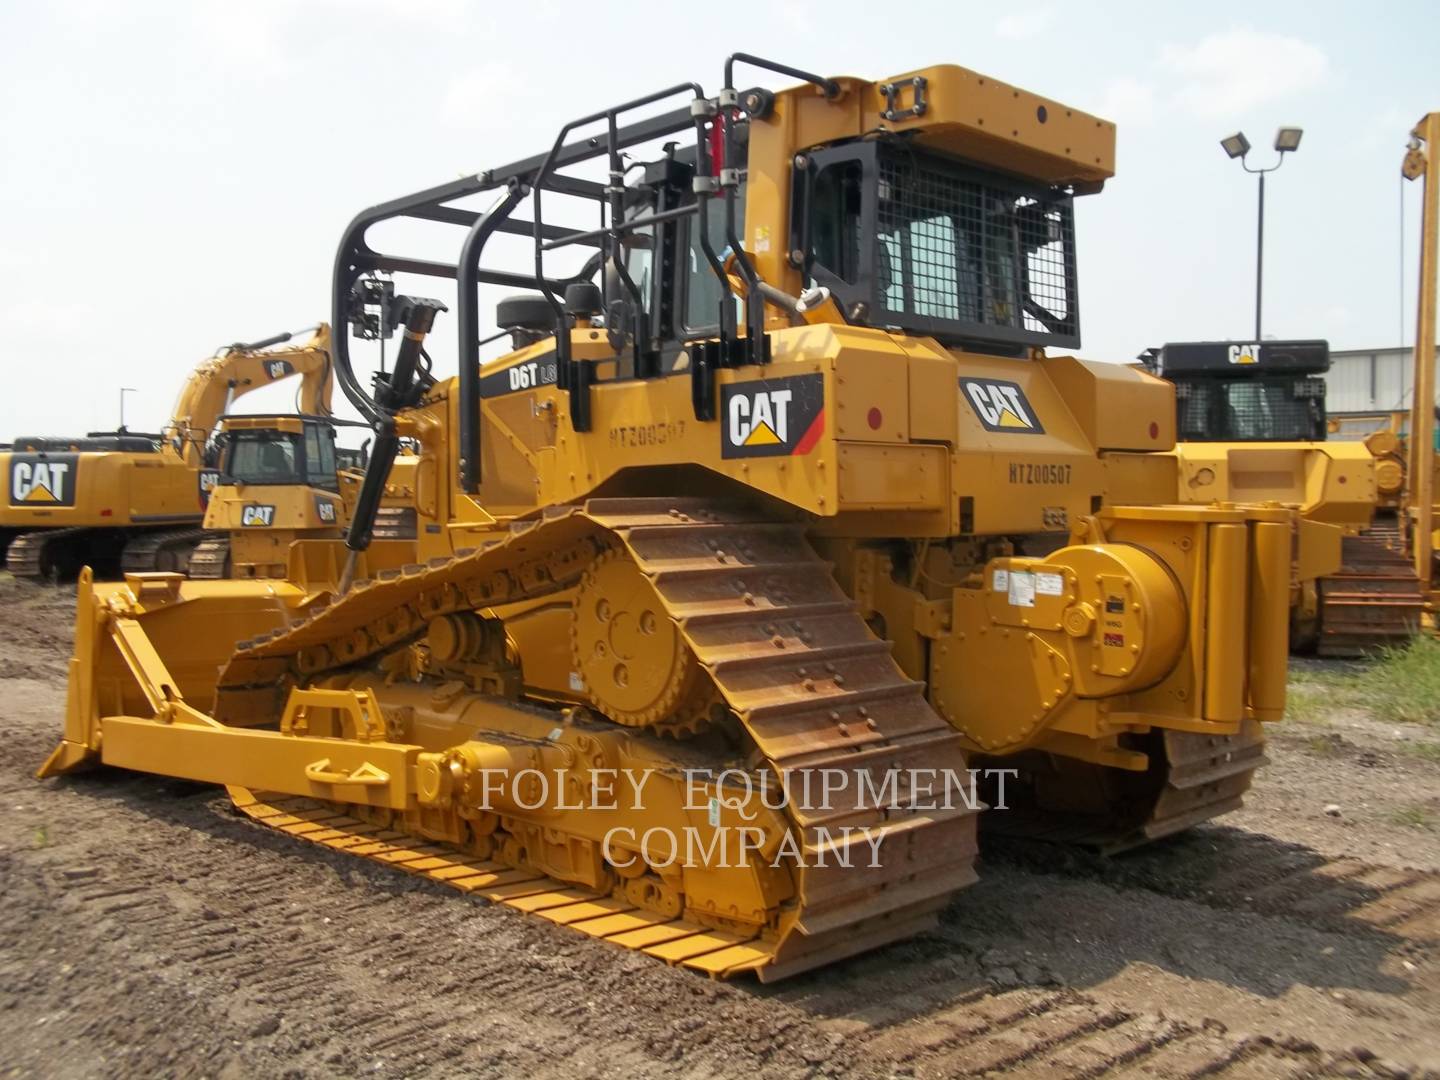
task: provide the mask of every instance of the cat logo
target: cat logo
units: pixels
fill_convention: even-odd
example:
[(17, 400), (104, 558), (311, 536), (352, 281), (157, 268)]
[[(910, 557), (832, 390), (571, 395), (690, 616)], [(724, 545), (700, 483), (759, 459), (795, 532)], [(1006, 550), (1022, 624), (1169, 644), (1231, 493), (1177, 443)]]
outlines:
[(264, 369), (267, 376), (272, 381), (284, 378), (294, 373), (295, 369), (289, 361), (276, 359), (264, 361)]
[(961, 378), (960, 384), (967, 400), (985, 429), (989, 431), (1016, 434), (1043, 434), (1044, 430), (1019, 384), (1011, 381), (985, 378)]
[(16, 453), (12, 455), (9, 482), (10, 488), (9, 501), (11, 505), (29, 507), (74, 506), (75, 482), (79, 456), (73, 453), (40, 455)]
[(722, 387), (722, 458), (728, 458), (809, 454), (824, 432), (824, 377), (820, 373), (730, 384)]
[(1260, 344), (1231, 344), (1228, 348), (1228, 362), (1233, 365), (1251, 365), (1258, 364), (1260, 360)]
[(327, 499), (317, 499), (315, 505), (318, 518), (322, 523), (329, 524), (334, 524), (336, 520), (336, 512), (334, 503)]
[(273, 523), (275, 509), (273, 505), (249, 504), (242, 507), (241, 522), (242, 527), (270, 527)]
[(220, 473), (218, 469), (206, 468), (200, 470), (198, 474), (198, 487), (199, 503), (202, 510), (207, 508), (213, 490), (218, 486)]

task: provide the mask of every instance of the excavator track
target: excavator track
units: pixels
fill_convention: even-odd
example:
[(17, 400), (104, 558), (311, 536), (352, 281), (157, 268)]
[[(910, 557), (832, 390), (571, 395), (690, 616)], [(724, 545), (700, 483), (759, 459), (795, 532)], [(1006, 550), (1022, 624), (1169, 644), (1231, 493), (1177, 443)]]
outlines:
[(1358, 657), (1386, 647), (1401, 646), (1419, 632), (1425, 601), (1424, 589), (1405, 553), (1398, 528), (1380, 523), (1378, 527), (1342, 539), (1342, 565), (1338, 572), (1318, 581), (1319, 633), (1316, 651), (1322, 657)]
[(1167, 730), (1138, 737), (1132, 748), (1149, 752), (1150, 768), (1141, 774), (1103, 768), (1072, 760), (1033, 755), (1001, 763), (1019, 767), (1021, 773), (1011, 809), (989, 811), (983, 822), (986, 836), (1014, 836), (1091, 849), (1104, 854), (1116, 854), (1174, 834), (1240, 807), (1256, 771), (1268, 763), (1261, 724), (1247, 720), (1235, 736), (1211, 736)]
[[(855, 779), (846, 792), (891, 791), (886, 801), (846, 795), (836, 807), (788, 798), (783, 811), (805, 855), (793, 865), (796, 905), (751, 938), (718, 932), (687, 906), (681, 919), (656, 923), (618, 897), (604, 898), (525, 870), (478, 863), (457, 849), (397, 834), (355, 833), (343, 806), (308, 807), (309, 817), (256, 793), (232, 791), (240, 808), (262, 822), (419, 873), (438, 873), (458, 887), (507, 887), (496, 898), (531, 911), (551, 910), (553, 921), (582, 921), (611, 916), (599, 937), (722, 977), (750, 969), (769, 981), (915, 934), (932, 926), (950, 895), (974, 881), (976, 806), (936, 807), (933, 792), (904, 783), (914, 769), (966, 771), (960, 739), (926, 702), (923, 685), (906, 678), (808, 543), (803, 527), (730, 504), (697, 499), (606, 499), (551, 511), (486, 547), (381, 575), (292, 626), (240, 645), (221, 675), (217, 712), (224, 718), (226, 694), (304, 685), (409, 645), (437, 616), (529, 600), (571, 587), (604, 554), (620, 548), (640, 567), (746, 736), (752, 767), (796, 792), (837, 768)], [(822, 849), (825, 826), (840, 821), (870, 830), (880, 843), (874, 864), (841, 866)]]
[(92, 530), (86, 526), (54, 529), (44, 529), (21, 533), (12, 540), (5, 552), (5, 569), (16, 577), (39, 580), (55, 577), (67, 577), (78, 571), (84, 560), (84, 554), (71, 545), (89, 550), (85, 542)]
[(123, 573), (166, 571), (185, 573), (194, 546), (206, 535), (202, 528), (179, 528), (149, 532), (132, 536), (125, 544), (121, 557), (121, 569)]
[(227, 578), (229, 568), (230, 544), (229, 535), (209, 533), (196, 547), (189, 560), (188, 576), (194, 579), (213, 580)]

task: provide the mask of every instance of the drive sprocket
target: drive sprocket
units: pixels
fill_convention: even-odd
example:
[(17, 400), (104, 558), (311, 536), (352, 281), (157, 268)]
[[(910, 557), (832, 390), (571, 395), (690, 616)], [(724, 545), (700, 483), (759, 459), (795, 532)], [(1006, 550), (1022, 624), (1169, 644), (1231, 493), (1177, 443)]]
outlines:
[(678, 625), (670, 618), (653, 584), (625, 550), (615, 547), (602, 554), (586, 571), (576, 593), (571, 624), (572, 658), (593, 706), (617, 723), (679, 737), (691, 735), (708, 723), (711, 704), (717, 700), (711, 679), (690, 649)]

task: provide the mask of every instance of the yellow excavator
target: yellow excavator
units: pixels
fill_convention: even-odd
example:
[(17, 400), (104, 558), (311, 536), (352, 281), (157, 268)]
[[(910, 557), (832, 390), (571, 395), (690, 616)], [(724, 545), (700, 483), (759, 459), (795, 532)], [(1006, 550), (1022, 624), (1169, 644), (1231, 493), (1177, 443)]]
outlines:
[(186, 380), (168, 425), (160, 434), (94, 433), (83, 438), (19, 437), (0, 456), (0, 544), (5, 550), (5, 569), (20, 578), (72, 578), (86, 564), (102, 576), (149, 570), (185, 571), (191, 553), (201, 539), (209, 473), (204, 470), (206, 447), (217, 421), (235, 401), (253, 390), (297, 375), (301, 378), (300, 405), (303, 412), (328, 414), (333, 383), (329, 326), (320, 325), (303, 341), (290, 345), (293, 335), (288, 333), (253, 343), (229, 345), (198, 365)]
[(1297, 507), (1305, 518), (1344, 528), (1341, 568), (1318, 580), (1297, 578), (1293, 586), (1292, 648), (1325, 656), (1352, 657), (1403, 644), (1418, 632), (1425, 594), (1406, 556), (1393, 509), (1387, 511), (1384, 485), (1394, 481), (1379, 442), (1328, 441), (1324, 375), (1330, 369), (1329, 344), (1322, 340), (1268, 340), (1261, 342), (1223, 341), (1170, 343), (1141, 355), (1148, 368), (1176, 385), (1178, 491), (1181, 502), (1276, 501)]
[[(710, 976), (777, 979), (922, 932), (974, 874), (977, 820), (1112, 850), (1169, 834), (1236, 807), (1264, 757), (1261, 724), (1283, 715), (1291, 563), (1321, 574), (1339, 565), (1339, 531), (1274, 505), (1178, 505), (1174, 494), (1174, 388), (1131, 367), (1080, 360), (1074, 204), (1113, 175), (1113, 124), (960, 67), (936, 66), (880, 80), (834, 78), (735, 53), (715, 94), (686, 82), (567, 123), (544, 153), (369, 208), (350, 223), (335, 259), (333, 315), (363, 338), (402, 334), (394, 364), (362, 382), (344, 334), (335, 340), (336, 378), (376, 436), (344, 541), (298, 540), (282, 581), (196, 581), (154, 572), (105, 586), (82, 574), (64, 734), (42, 777), (101, 763), (224, 785), (244, 814), (298, 839), (374, 860)], [(405, 439), (413, 446), (414, 559), (388, 568), (371, 543), (391, 463)], [(394, 291), (391, 271), (457, 281), (458, 375), (436, 377), (423, 347), (445, 305)], [(366, 238), (373, 225), (407, 218), (456, 226), (454, 263), (383, 251)], [(481, 367), (480, 284), (524, 290), (495, 311), (512, 349)], [(781, 92), (736, 83), (736, 70), (758, 68), (799, 82)], [(528, 237), (529, 256), (506, 264), (490, 239)]]

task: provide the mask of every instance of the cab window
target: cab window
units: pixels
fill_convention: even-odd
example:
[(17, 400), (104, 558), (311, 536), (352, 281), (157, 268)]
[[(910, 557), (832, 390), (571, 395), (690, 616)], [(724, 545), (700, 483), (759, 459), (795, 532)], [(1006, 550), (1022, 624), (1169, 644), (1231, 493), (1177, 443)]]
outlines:
[(301, 450), (297, 436), (272, 431), (258, 432), (231, 432), (223, 469), (224, 479), (247, 484), (283, 484), (300, 482), (298, 465)]
[(333, 432), (317, 424), (305, 424), (305, 454), (307, 481), (312, 486), (338, 490), (338, 482), (336, 476), (336, 464)]
[[(719, 326), (719, 306), (723, 292), (721, 283), (715, 274), (701, 246), (698, 216), (686, 220), (687, 249), (684, 259), (685, 327), (687, 331), (712, 330)], [(712, 249), (724, 260), (729, 248), (725, 233), (725, 209), (723, 199), (713, 199), (707, 209), (708, 231)], [(743, 182), (737, 195), (736, 217), (740, 227), (743, 231), (745, 190)], [(743, 306), (736, 297), (737, 318), (743, 318)]]

